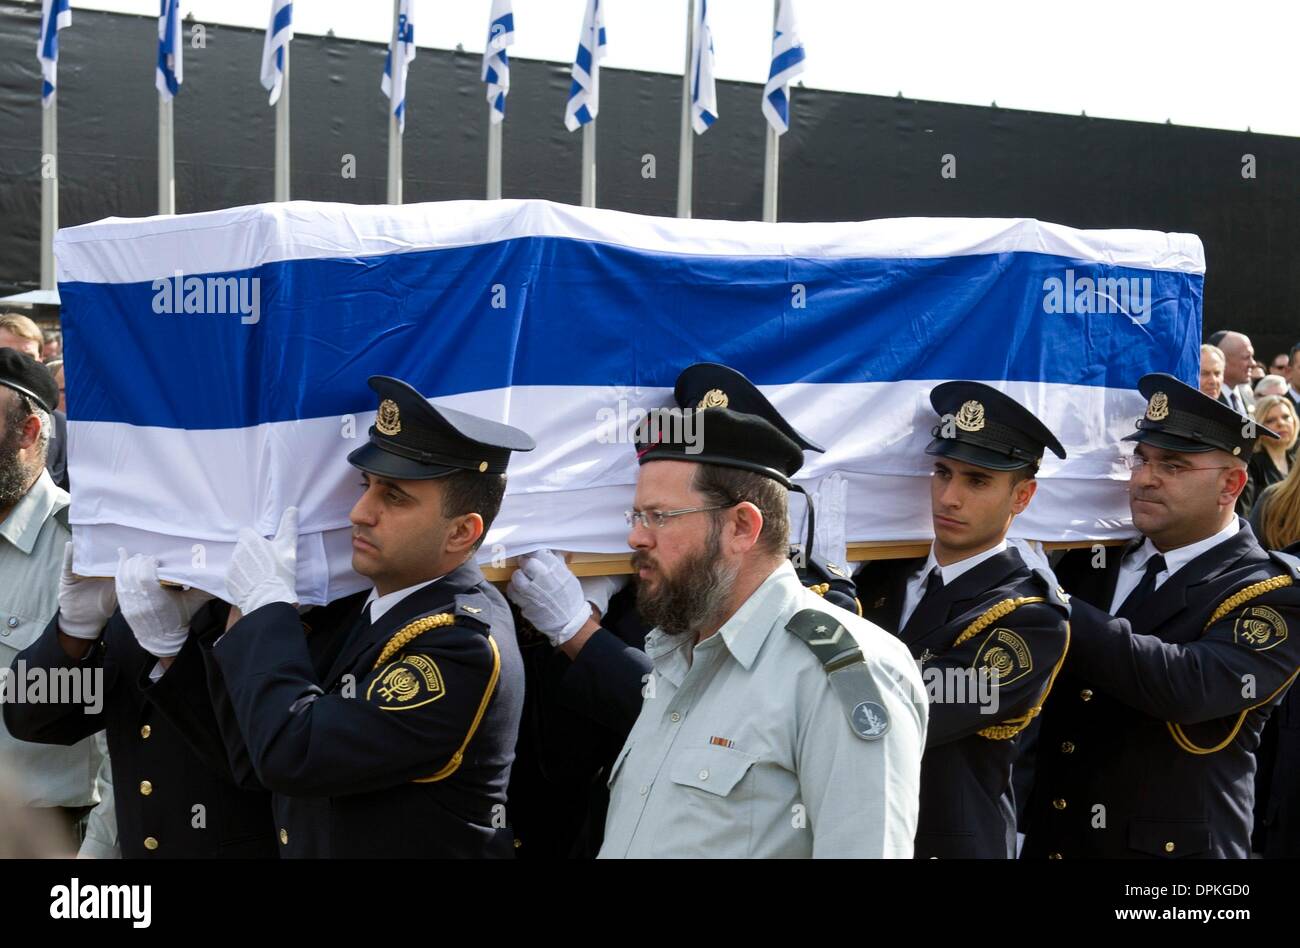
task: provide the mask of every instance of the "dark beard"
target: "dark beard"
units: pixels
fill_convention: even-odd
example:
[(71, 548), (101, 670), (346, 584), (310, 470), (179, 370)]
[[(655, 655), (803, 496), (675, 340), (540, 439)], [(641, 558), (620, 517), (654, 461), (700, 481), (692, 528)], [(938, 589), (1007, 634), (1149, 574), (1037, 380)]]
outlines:
[(22, 428), (11, 425), (0, 442), (0, 510), (11, 508), (17, 504), (27, 492), (31, 475), (19, 460), (19, 443), (22, 436)]
[(638, 612), (646, 623), (671, 635), (697, 632), (712, 620), (719, 618), (731, 595), (736, 579), (736, 571), (726, 567), (720, 554), (720, 526), (715, 523), (703, 548), (698, 552), (683, 559), (671, 575), (666, 572), (644, 551), (638, 551), (632, 555), (633, 570), (652, 565), (659, 581), (658, 589), (651, 594), (649, 583), (643, 581), (638, 583), (636, 598)]

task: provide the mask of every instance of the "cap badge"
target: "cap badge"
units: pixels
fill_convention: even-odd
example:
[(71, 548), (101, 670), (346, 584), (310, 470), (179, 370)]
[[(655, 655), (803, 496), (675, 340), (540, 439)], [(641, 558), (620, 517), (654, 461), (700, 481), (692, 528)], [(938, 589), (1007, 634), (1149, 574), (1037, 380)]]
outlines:
[(711, 408), (726, 408), (729, 404), (729, 398), (725, 392), (720, 389), (710, 389), (700, 400), (697, 407), (700, 410)]
[(979, 401), (971, 400), (964, 403), (957, 413), (954, 420), (957, 427), (967, 432), (977, 432), (983, 429), (985, 425), (985, 408)]
[(401, 431), (400, 412), (398, 404), (390, 399), (384, 399), (379, 407), (376, 423), (376, 428), (379, 433), (389, 436), (397, 435)]
[(1147, 419), (1153, 421), (1163, 421), (1169, 414), (1168, 398), (1166, 394), (1162, 392), (1156, 392), (1151, 397), (1146, 414)]

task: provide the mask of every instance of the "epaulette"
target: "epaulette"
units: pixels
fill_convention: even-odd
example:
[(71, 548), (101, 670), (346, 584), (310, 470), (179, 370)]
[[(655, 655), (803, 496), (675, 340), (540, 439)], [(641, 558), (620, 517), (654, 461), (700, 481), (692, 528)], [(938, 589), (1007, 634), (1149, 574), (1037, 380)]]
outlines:
[(468, 620), (472, 624), (477, 624), (486, 628), (490, 627), (490, 616), (489, 612), (490, 602), (484, 594), (476, 589), (472, 589), (455, 596), (452, 611), (458, 618)]
[(861, 739), (872, 741), (882, 738), (889, 731), (890, 721), (879, 688), (866, 663), (855, 638), (835, 616), (815, 609), (804, 609), (795, 614), (786, 625), (786, 629), (804, 642), (822, 665), (845, 712), (852, 730)]
[(1300, 544), (1295, 544), (1285, 550), (1272, 550), (1268, 551), (1272, 560), (1284, 569), (1294, 582), (1300, 581), (1300, 556), (1296, 556), (1300, 551)]
[(1030, 570), (1039, 581), (1044, 593), (1043, 597), (1048, 603), (1062, 609), (1067, 618), (1070, 614), (1070, 597), (1053, 574), (1049, 571), (1040, 567), (1034, 567)]

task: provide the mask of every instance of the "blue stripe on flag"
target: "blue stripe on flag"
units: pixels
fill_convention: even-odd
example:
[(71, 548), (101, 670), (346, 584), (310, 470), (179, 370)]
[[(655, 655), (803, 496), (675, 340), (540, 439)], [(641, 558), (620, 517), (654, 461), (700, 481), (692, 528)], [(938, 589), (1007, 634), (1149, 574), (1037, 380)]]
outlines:
[[(688, 361), (713, 360), (735, 366), (760, 384), (958, 379), (1038, 381), (1131, 389), (1147, 371), (1169, 371), (1194, 384), (1199, 365), (1201, 275), (1129, 268), (1027, 252), (933, 258), (873, 259), (683, 256), (565, 238), (529, 237), (471, 246), (357, 258), (283, 261), (221, 276), (259, 279), (259, 322), (244, 326), (238, 314), (155, 314), (154, 303), (174, 299), (172, 285), (60, 283), (67, 348), (69, 418), (190, 429), (231, 428), (302, 418), (337, 416), (374, 407), (365, 379), (376, 372), (408, 379), (429, 397), (515, 385), (669, 386)], [(1151, 281), (1144, 326), (1121, 314), (1085, 316), (1045, 312), (1045, 280), (1066, 278), (1069, 270), (1077, 281), (1105, 277)], [(505, 308), (491, 306), (495, 284), (504, 286)], [(795, 306), (794, 285), (806, 287), (806, 306)]]

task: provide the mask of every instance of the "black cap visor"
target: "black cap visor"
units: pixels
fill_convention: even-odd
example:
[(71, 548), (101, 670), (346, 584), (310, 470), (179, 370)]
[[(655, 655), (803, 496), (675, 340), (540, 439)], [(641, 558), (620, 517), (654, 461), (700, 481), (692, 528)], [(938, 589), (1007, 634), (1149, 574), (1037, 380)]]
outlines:
[(371, 442), (367, 442), (350, 453), (347, 458), (350, 464), (360, 470), (377, 476), (398, 480), (425, 480), (439, 478), (465, 468), (429, 464), (396, 455)]
[(996, 471), (1010, 471), (1028, 467), (1031, 462), (1020, 460), (998, 452), (956, 439), (936, 438), (925, 449), (926, 454), (951, 458), (955, 460)]

